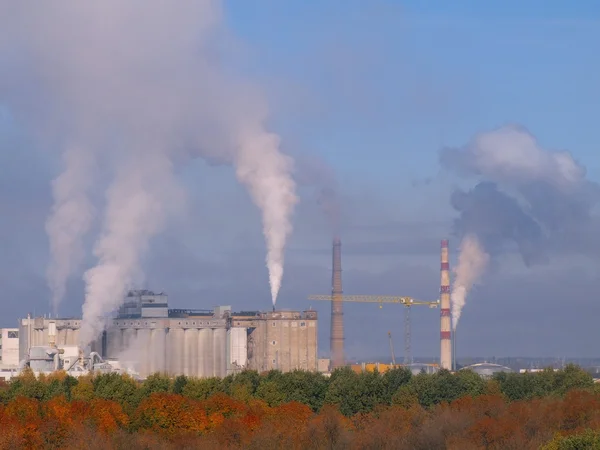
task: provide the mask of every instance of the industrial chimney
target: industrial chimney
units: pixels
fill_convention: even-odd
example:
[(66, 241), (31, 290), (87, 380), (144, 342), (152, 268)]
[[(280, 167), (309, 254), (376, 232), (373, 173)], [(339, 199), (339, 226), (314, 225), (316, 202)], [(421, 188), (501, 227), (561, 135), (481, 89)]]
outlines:
[(342, 278), (341, 255), (341, 240), (337, 236), (333, 241), (332, 283), (331, 320), (330, 352), (331, 354), (331, 370), (344, 366), (344, 327), (343, 323)]
[(448, 240), (441, 240), (441, 278), (440, 297), (441, 317), (440, 340), (441, 349), (440, 350), (440, 367), (448, 370), (452, 370), (452, 352), (451, 329), (450, 279), (449, 270), (449, 261)]

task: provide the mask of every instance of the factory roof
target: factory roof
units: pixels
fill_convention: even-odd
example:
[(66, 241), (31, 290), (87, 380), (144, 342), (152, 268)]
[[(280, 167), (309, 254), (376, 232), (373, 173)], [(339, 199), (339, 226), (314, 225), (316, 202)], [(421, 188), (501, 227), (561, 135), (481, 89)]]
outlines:
[(194, 309), (169, 309), (168, 312), (169, 317), (179, 318), (197, 316), (208, 316), (212, 317), (214, 314), (214, 310)]
[(489, 376), (499, 372), (507, 372), (509, 373), (514, 371), (508, 367), (496, 364), (484, 362), (485, 363), (479, 363), (464, 367), (460, 370), (471, 370), (480, 375)]

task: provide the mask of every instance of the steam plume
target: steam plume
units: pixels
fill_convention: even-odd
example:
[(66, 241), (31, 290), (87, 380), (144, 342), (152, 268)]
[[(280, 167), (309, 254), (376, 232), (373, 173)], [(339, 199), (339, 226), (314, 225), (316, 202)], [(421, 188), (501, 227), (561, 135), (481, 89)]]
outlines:
[[(0, 57), (6, 70), (0, 82), (0, 99), (6, 103), (19, 121), (55, 152), (64, 150), (66, 142), (76, 142), (103, 162), (114, 178), (107, 193), (101, 234), (93, 249), (98, 263), (85, 273), (86, 291), (81, 337), (84, 346), (100, 331), (103, 317), (120, 305), (128, 288), (143, 279), (141, 265), (153, 236), (160, 232), (180, 205), (181, 193), (173, 174), (173, 163), (185, 164), (191, 158), (204, 158), (212, 163), (233, 165), (239, 181), (244, 184), (261, 212), (267, 249), (267, 262), (273, 302), (277, 298), (283, 273), (285, 242), (291, 231), (291, 215), (297, 200), (292, 176), (292, 160), (279, 151), (279, 138), (265, 129), (268, 112), (263, 95), (253, 86), (234, 77), (227, 69), (235, 65), (221, 49), (231, 49), (234, 42), (223, 27), (221, 2), (216, 0), (190, 0), (174, 6), (169, 0), (154, 0), (151, 8), (142, 0), (121, 1), (105, 0), (101, 2), (46, 3), (30, 8), (22, 2), (11, 3), (0, 17), (3, 38), (0, 43)], [(61, 286), (78, 259), (78, 244), (87, 227), (88, 203), (76, 194), (79, 181), (88, 179), (89, 172), (71, 163), (55, 187), (56, 205), (49, 225), (56, 269), (51, 269), (57, 298), (62, 297)], [(68, 239), (62, 237), (67, 214), (82, 214), (75, 226), (77, 232)], [(214, 45), (224, 39), (228, 43), (220, 48)]]
[(255, 204), (262, 210), (263, 230), (267, 245), (267, 253), (266, 262), (269, 273), (269, 279), (273, 305), (275, 306), (280, 288), (283, 274), (284, 254), (285, 243), (292, 230), (292, 225), (290, 219), (297, 200), (295, 193), (295, 184), (290, 174), (292, 169), (292, 159), (279, 152), (279, 138), (273, 134), (255, 133), (246, 137), (235, 160), (237, 175), (240, 181), (247, 186)]
[(516, 246), (526, 266), (547, 262), (554, 252), (588, 252), (598, 246), (592, 232), (597, 220), (591, 212), (600, 199), (600, 189), (597, 184), (586, 179), (586, 169), (567, 152), (544, 149), (525, 127), (518, 125), (506, 125), (491, 131), (477, 134), (463, 147), (441, 149), (440, 162), (446, 168), (455, 172), (463, 178), (472, 177), (479, 182), (474, 188), (466, 191), (458, 189), (451, 195), (452, 206), (461, 214), (454, 224), (457, 235), (464, 236), (469, 233), (475, 235), (488, 254), (496, 256), (512, 246)]
[(178, 186), (173, 179), (170, 170), (170, 161), (159, 151), (143, 153), (144, 162), (140, 164), (138, 158), (132, 158), (128, 165), (125, 162), (107, 193), (107, 204), (102, 237), (95, 243), (94, 254), (98, 259), (97, 265), (85, 272), (86, 292), (85, 303), (83, 307), (83, 321), (80, 333), (80, 339), (84, 344), (93, 340), (103, 331), (103, 321), (99, 320), (122, 304), (125, 292), (133, 285), (139, 285), (144, 281), (141, 266), (141, 260), (148, 250), (150, 239), (160, 231), (165, 223), (168, 201), (177, 198)]
[(46, 228), (50, 243), (51, 260), (47, 273), (48, 282), (52, 293), (52, 305), (54, 314), (57, 314), (59, 305), (65, 294), (67, 281), (80, 267), (84, 258), (83, 238), (92, 224), (94, 209), (87, 195), (87, 191), (91, 187), (92, 171), (92, 154), (79, 147), (71, 147), (64, 153), (65, 171), (52, 183), (54, 204), (51, 216), (47, 219)]
[(461, 242), (458, 263), (454, 270), (455, 278), (451, 295), (451, 305), (452, 323), (453, 329), (456, 329), (463, 308), (466, 302), (467, 295), (483, 274), (489, 261), (489, 256), (482, 248), (476, 236), (472, 234), (467, 234)]

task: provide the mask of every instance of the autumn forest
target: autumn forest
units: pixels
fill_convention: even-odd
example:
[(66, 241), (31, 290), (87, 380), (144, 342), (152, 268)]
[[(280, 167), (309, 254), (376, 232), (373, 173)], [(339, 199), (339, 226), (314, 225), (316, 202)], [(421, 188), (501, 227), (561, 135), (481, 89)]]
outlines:
[(262, 374), (247, 371), (221, 379), (193, 379), (182, 376), (173, 379), (157, 374), (140, 383), (126, 376), (111, 374), (76, 379), (63, 373), (36, 377), (30, 371), (0, 386), (0, 449), (52, 449), (69, 448), (94, 450), (115, 449), (318, 449), (461, 449), (543, 449), (550, 450), (600, 448), (600, 392), (589, 374), (575, 366), (567, 366), (564, 370), (522, 374), (499, 374), (487, 380), (470, 371), (413, 375), (403, 368), (382, 373), (357, 374), (346, 368), (335, 371), (329, 378), (319, 374), (298, 371), (284, 374), (275, 371)]

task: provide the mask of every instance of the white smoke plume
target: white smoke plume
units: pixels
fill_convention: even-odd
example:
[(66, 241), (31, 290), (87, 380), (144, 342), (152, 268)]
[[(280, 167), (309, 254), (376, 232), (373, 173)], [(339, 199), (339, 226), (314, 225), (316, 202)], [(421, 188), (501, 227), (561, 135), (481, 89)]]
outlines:
[(489, 261), (489, 256), (483, 249), (476, 236), (472, 234), (467, 234), (461, 242), (457, 266), (454, 269), (455, 278), (451, 295), (451, 303), (452, 325), (455, 330), (458, 323), (469, 292), (472, 288), (479, 280), (485, 271)]
[(49, 237), (51, 258), (47, 273), (48, 282), (52, 293), (52, 306), (54, 314), (58, 314), (58, 308), (65, 295), (67, 280), (80, 268), (85, 256), (83, 240), (92, 223), (95, 210), (87, 194), (92, 184), (93, 172), (93, 154), (80, 147), (72, 146), (63, 155), (66, 169), (52, 184), (54, 204), (51, 214), (46, 223), (46, 231)]
[(85, 343), (92, 341), (102, 332), (104, 325), (101, 318), (121, 305), (126, 291), (132, 286), (142, 284), (144, 280), (140, 261), (148, 250), (150, 239), (160, 231), (165, 223), (164, 218), (168, 216), (167, 204), (178, 197), (178, 187), (173, 179), (168, 158), (159, 151), (153, 152), (148, 151), (140, 154), (144, 163), (133, 157), (129, 164), (124, 163), (115, 180), (107, 192), (107, 201), (103, 234), (95, 245), (94, 254), (98, 259), (97, 265), (86, 272), (84, 277), (86, 284), (85, 303), (83, 307), (83, 322), (80, 333), (80, 340)]
[(284, 260), (284, 249), (286, 241), (292, 230), (292, 225), (290, 219), (297, 200), (295, 193), (295, 184), (290, 174), (293, 168), (291, 158), (279, 152), (279, 138), (271, 134), (249, 133), (243, 140), (235, 160), (236, 170), (239, 179), (249, 190), (254, 202), (262, 210), (263, 224), (263, 230), (267, 245), (267, 253), (266, 262), (269, 273), (269, 279), (273, 306), (275, 306), (282, 281)]
[(586, 168), (567, 151), (545, 148), (524, 126), (512, 124), (477, 134), (463, 146), (454, 148), (445, 148), (440, 151), (440, 162), (443, 167), (457, 173), (463, 182), (471, 177), (477, 184), (469, 190), (456, 189), (451, 195), (451, 205), (461, 214), (454, 223), (455, 232), (461, 236), (470, 233), (476, 235), (486, 252), (495, 258), (516, 248), (521, 255), (524, 265), (529, 266), (548, 263), (554, 255), (575, 254), (588, 254), (595, 257), (599, 254), (596, 233), (599, 219), (595, 210), (600, 201), (600, 185), (586, 178)]
[[(261, 209), (272, 298), (275, 303), (281, 285), (285, 242), (291, 231), (291, 216), (297, 199), (292, 175), (292, 161), (279, 151), (279, 138), (264, 128), (269, 114), (263, 96), (254, 86), (238, 79), (230, 72), (236, 65), (235, 42), (224, 29), (221, 2), (217, 0), (188, 0), (174, 5), (169, 0), (154, 0), (151, 7), (143, 0), (87, 2), (44, 2), (33, 8), (24, 3), (1, 0), (0, 29), (0, 59), (5, 70), (0, 81), (0, 101), (4, 101), (24, 127), (45, 137), (47, 146), (63, 152), (65, 142), (77, 142), (85, 151), (91, 150), (114, 174), (114, 180), (108, 191), (101, 235), (93, 249), (99, 263), (85, 274), (86, 291), (81, 338), (83, 346), (100, 331), (104, 317), (121, 304), (127, 289), (142, 279), (141, 264), (152, 237), (162, 229), (180, 204), (178, 185), (173, 175), (173, 162), (184, 163), (191, 158), (204, 158), (213, 163), (234, 165), (238, 181), (246, 186), (254, 202)], [(78, 237), (73, 236), (73, 242), (52, 238), (61, 262), (59, 281), (76, 265)], [(73, 193), (77, 190), (73, 184), (65, 189), (70, 195), (56, 200), (56, 212), (63, 201), (86, 212), (87, 206)], [(72, 178), (87, 179), (82, 169)], [(82, 236), (86, 223), (76, 227)]]
[(541, 147), (537, 140), (525, 127), (518, 125), (506, 125), (496, 129), (475, 135), (464, 148), (443, 148), (440, 158), (443, 165), (469, 175), (476, 174), (487, 180), (502, 183), (508, 182), (514, 185), (529, 184), (533, 182), (544, 182), (564, 191), (580, 184), (585, 178), (586, 170), (574, 160), (571, 154), (565, 151), (550, 151)]

